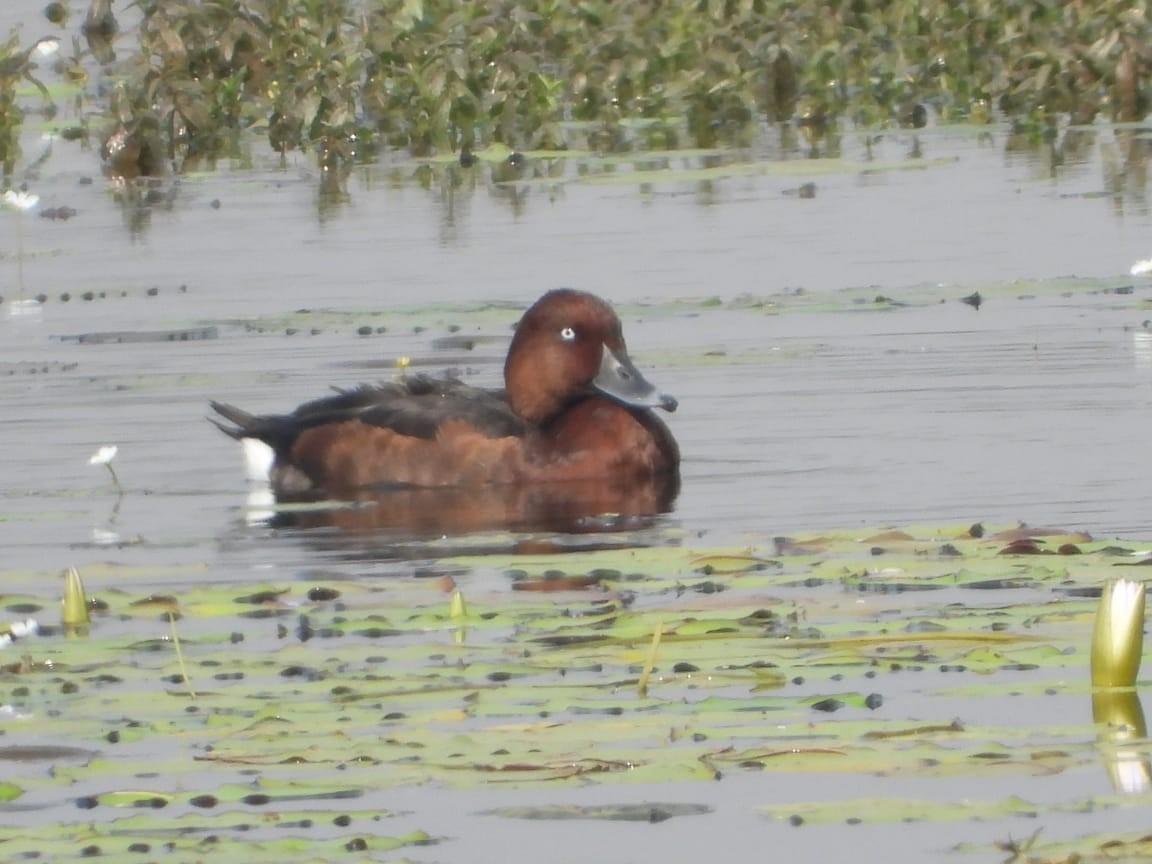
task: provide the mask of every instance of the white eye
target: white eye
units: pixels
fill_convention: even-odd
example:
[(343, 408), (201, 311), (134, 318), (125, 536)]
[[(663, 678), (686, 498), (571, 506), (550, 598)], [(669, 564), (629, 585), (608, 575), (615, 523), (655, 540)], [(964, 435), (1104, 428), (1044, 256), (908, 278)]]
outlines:
[(572, 341), (576, 339), (576, 334), (573, 328), (569, 327), (565, 327), (560, 332), (561, 338), (566, 341)]

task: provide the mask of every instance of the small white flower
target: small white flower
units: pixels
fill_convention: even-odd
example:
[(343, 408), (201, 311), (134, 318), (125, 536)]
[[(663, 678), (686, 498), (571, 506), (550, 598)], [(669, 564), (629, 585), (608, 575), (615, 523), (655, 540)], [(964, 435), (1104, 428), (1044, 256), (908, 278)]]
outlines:
[(118, 453), (118, 449), (117, 445), (104, 445), (89, 459), (89, 465), (102, 465), (107, 468), (117, 492), (122, 495), (124, 491), (116, 472), (111, 463)]
[(29, 618), (21, 622), (13, 622), (10, 626), (10, 633), (13, 638), (22, 638), (34, 635), (38, 632), (38, 622), (34, 619)]
[(59, 50), (60, 42), (58, 38), (54, 37), (47, 37), (39, 40), (34, 47), (34, 52), (41, 57), (47, 57), (53, 55)]
[(112, 462), (118, 452), (118, 445), (104, 445), (89, 459), (89, 465), (106, 465)]
[(1131, 266), (1129, 275), (1136, 276), (1144, 275), (1152, 272), (1152, 259), (1147, 259), (1145, 260), (1138, 261)]
[(9, 189), (3, 194), (3, 201), (5, 205), (23, 212), (31, 209), (39, 203), (39, 196), (25, 191), (16, 191)]

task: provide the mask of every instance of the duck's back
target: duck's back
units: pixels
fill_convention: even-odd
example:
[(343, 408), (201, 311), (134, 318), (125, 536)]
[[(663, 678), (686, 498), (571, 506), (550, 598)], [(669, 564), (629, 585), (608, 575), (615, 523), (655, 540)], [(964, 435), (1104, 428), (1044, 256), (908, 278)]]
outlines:
[(291, 495), (333, 492), (365, 486), (429, 486), (454, 485), (459, 481), (461, 456), (494, 439), (517, 440), (526, 433), (526, 423), (509, 409), (502, 391), (477, 388), (454, 379), (440, 379), (419, 375), (400, 381), (339, 390), (328, 396), (302, 404), (289, 415), (253, 415), (229, 405), (213, 401), (212, 408), (234, 425), (216, 424), (232, 438), (261, 440), (274, 452), (270, 480), (277, 493)]
[(400, 381), (341, 390), (329, 396), (300, 405), (290, 416), (301, 430), (324, 424), (355, 420), (368, 425), (391, 430), (401, 435), (425, 439), (433, 439), (446, 421), (462, 421), (473, 427), (481, 435), (492, 438), (522, 435), (526, 424), (510, 410), (503, 391), (474, 387), (454, 379), (417, 375)]

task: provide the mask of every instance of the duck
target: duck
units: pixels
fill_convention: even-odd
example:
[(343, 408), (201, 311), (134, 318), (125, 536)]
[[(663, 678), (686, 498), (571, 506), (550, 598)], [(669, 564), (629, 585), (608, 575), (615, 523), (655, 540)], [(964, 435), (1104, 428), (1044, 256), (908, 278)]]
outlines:
[(588, 292), (563, 287), (547, 292), (528, 308), (517, 325), (505, 359), (503, 389), (478, 388), (454, 378), (411, 375), (395, 381), (355, 386), (300, 405), (292, 413), (256, 415), (219, 401), (209, 403), (220, 419), (209, 418), (224, 434), (264, 453), (266, 477), (278, 501), (352, 497), (362, 491), (515, 488), (561, 483), (624, 490), (658, 483), (661, 489), (678, 489), (680, 454), (675, 438), (653, 409), (675, 412), (679, 402), (650, 383), (629, 358), (620, 320), (609, 302)]

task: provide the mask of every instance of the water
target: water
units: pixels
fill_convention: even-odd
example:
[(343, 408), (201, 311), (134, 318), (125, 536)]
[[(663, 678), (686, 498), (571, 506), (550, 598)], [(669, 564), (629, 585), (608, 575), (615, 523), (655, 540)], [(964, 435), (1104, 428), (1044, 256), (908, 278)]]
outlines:
[[(570, 284), (620, 303), (632, 357), (681, 407), (669, 422), (683, 449), (683, 489), (675, 510), (650, 530), (651, 536), (754, 543), (789, 532), (925, 523), (1055, 524), (1107, 536), (1146, 538), (1152, 518), (1144, 467), (1152, 362), (1148, 281), (1124, 276), (1133, 262), (1152, 253), (1145, 163), (1132, 159), (1124, 184), (1115, 182), (1123, 133), (1104, 128), (1056, 168), (1044, 153), (1011, 153), (1005, 128), (979, 134), (885, 132), (870, 143), (874, 156), (924, 166), (871, 173), (749, 176), (705, 183), (495, 185), (481, 167), (468, 184), (420, 188), (405, 161), (356, 169), (337, 203), (324, 195), (312, 160), (296, 153), (284, 166), (267, 157), (171, 181), (168, 202), (143, 212), (122, 203), (101, 176), (95, 154), (66, 143), (25, 139), (29, 160), (51, 146), (51, 155), (26, 182), (46, 206), (68, 205), (80, 212), (68, 223), (22, 217), (23, 291), (50, 298), (32, 314), (16, 315), (15, 213), (0, 212), (0, 507), (0, 545), (8, 571), (91, 566), (110, 558), (142, 568), (139, 588), (204, 580), (293, 579), (313, 567), (396, 566), (396, 545), (274, 534), (243, 524), (244, 481), (235, 445), (204, 422), (210, 397), (255, 410), (284, 410), (328, 388), (389, 375), (387, 363), (404, 356), (465, 370), (476, 383), (496, 384), (513, 313), (470, 317), (470, 306), (500, 301), (522, 308), (550, 287)], [(556, 825), (494, 823), (474, 813), (508, 800), (704, 800), (718, 808), (710, 827), (819, 854), (859, 853), (857, 835), (771, 826), (743, 801), (765, 804), (782, 794), (767, 776), (675, 789), (600, 788), (579, 793), (459, 793), (450, 805), (468, 810), (458, 835), (507, 854), (498, 831), (514, 830), (524, 861), (555, 845)], [(662, 826), (611, 826), (594, 842), (577, 822), (558, 830), (588, 857), (611, 850), (713, 850), (714, 837), (685, 818)], [(98, 331), (154, 331), (195, 326), (217, 327), (218, 339), (85, 345), (70, 337)], [(943, 835), (926, 830), (902, 836), (929, 859), (973, 831), (967, 826)], [(450, 324), (493, 339), (466, 355), (434, 348)], [(38, 5), (23, 0), (0, 11), (0, 33), (17, 20), (29, 36), (40, 24)], [(127, 493), (119, 499), (105, 470), (86, 463), (99, 446), (119, 445), (116, 469)], [(342, 311), (312, 334), (286, 332), (299, 309)], [(845, 795), (838, 779), (794, 778), (796, 797)], [(394, 799), (422, 814), (446, 806), (441, 793), (415, 789)], [(1070, 832), (1134, 827), (1111, 813), (1067, 826)], [(844, 156), (862, 161), (869, 151), (862, 136), (849, 135)], [(959, 779), (933, 789), (943, 796), (982, 793)], [(438, 848), (437, 860), (469, 860), (463, 842)], [(876, 860), (892, 860), (892, 839), (876, 835)], [(979, 311), (958, 301), (978, 288), (987, 299)], [(808, 178), (818, 186), (811, 201), (790, 193)], [(357, 337), (361, 323), (387, 326), (387, 333)], [(435, 301), (448, 311), (397, 314)], [(876, 295), (909, 303), (880, 311)], [(1033, 798), (1053, 787), (1027, 780)], [(263, 333), (242, 326), (275, 319)]]
[[(1080, 282), (1065, 292), (1028, 284), (994, 293), (979, 312), (957, 301), (975, 286), (1063, 274), (1112, 279), (1145, 252), (1134, 238), (1148, 233), (1147, 216), (1119, 217), (1104, 199), (1061, 197), (1084, 180), (1024, 185), (979, 142), (946, 140), (939, 147), (959, 156), (949, 167), (845, 179), (810, 202), (780, 197), (774, 179), (731, 181), (730, 199), (702, 206), (672, 184), (665, 195), (640, 195), (632, 188), (566, 186), (561, 199), (512, 214), (484, 187), (469, 194), (463, 228), (445, 238), (443, 200), (410, 187), (377, 188), (368, 169), (351, 177), (346, 210), (319, 223), (313, 210), (314, 182), (291, 172), (231, 171), (180, 180), (176, 202), (139, 235), (124, 230), (122, 212), (100, 181), (81, 187), (67, 174), (43, 176), (36, 184), (45, 204), (68, 203), (81, 213), (67, 224), (24, 216), (26, 290), (51, 298), (36, 317), (4, 317), (0, 361), (78, 364), (67, 372), (8, 376), (3, 429), (17, 468), (9, 485), (39, 491), (96, 482), (82, 463), (99, 444), (119, 443), (124, 474), (137, 486), (172, 492), (187, 482), (178, 458), (156, 460), (159, 450), (196, 454), (195, 488), (225, 497), (242, 487), (236, 454), (200, 420), (209, 396), (258, 410), (282, 410), (327, 387), (380, 376), (369, 364), (409, 355), (436, 365), (432, 331), (355, 338), (356, 316), (319, 335), (249, 334), (223, 325), (218, 340), (177, 344), (78, 345), (60, 338), (94, 331), (149, 330), (252, 316), (290, 316), (296, 309), (383, 310), (435, 301), (458, 305), (496, 300), (525, 305), (549, 287), (573, 284), (623, 303), (754, 296), (789, 304), (786, 289), (829, 298), (830, 311), (782, 312), (696, 308), (627, 317), (626, 330), (634, 357), (683, 406), (670, 422), (683, 447), (685, 484), (676, 519), (692, 527), (779, 532), (924, 519), (1060, 522), (1095, 531), (1139, 534), (1151, 515), (1133, 457), (1139, 450), (1149, 382), (1144, 281), (1132, 278), (1132, 294), (1102, 293)], [(478, 382), (497, 383), (503, 344), (497, 341), (467, 358)], [(840, 299), (845, 288), (857, 287), (916, 305), (880, 312)], [(1, 277), (5, 297), (16, 296), (10, 259)], [(1005, 206), (997, 211), (986, 188), (997, 177)], [(174, 512), (166, 530), (180, 532), (188, 520)], [(38, 444), (32, 454), (18, 446), (34, 430)], [(467, 314), (441, 316), (469, 330)], [(483, 334), (503, 338), (504, 327), (487, 324)], [(956, 229), (956, 212), (979, 231)], [(717, 351), (728, 360), (705, 364), (700, 358)], [(84, 302), (84, 291), (108, 298)]]

